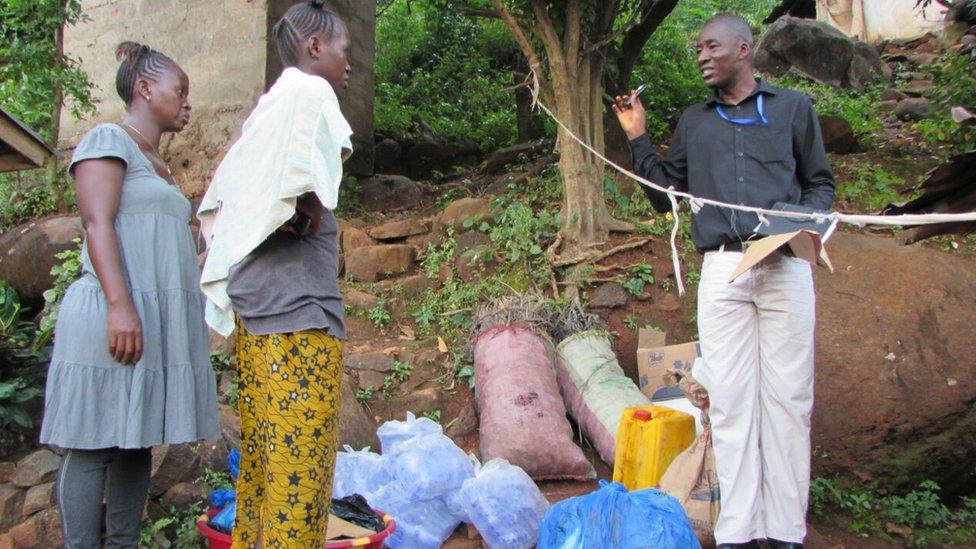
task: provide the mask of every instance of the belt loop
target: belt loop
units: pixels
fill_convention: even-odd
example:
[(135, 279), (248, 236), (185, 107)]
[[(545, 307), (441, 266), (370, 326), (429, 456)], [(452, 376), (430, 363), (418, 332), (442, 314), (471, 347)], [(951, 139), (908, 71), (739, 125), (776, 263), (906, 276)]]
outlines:
[(726, 244), (724, 243), (720, 245), (717, 251), (720, 253), (722, 253), (726, 250), (725, 249)]

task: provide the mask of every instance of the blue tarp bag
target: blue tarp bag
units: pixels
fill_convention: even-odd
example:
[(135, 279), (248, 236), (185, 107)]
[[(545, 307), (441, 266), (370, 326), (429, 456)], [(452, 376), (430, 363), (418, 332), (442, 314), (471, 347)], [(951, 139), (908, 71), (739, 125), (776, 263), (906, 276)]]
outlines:
[(600, 488), (592, 493), (568, 499), (553, 505), (543, 518), (537, 549), (700, 549), (700, 545), (688, 518), (680, 503), (670, 495), (655, 489), (646, 489), (630, 492), (621, 484), (600, 481)]
[(226, 533), (231, 533), (234, 525), (236, 513), (236, 500), (234, 500), (229, 503), (210, 520), (210, 526), (219, 531)]

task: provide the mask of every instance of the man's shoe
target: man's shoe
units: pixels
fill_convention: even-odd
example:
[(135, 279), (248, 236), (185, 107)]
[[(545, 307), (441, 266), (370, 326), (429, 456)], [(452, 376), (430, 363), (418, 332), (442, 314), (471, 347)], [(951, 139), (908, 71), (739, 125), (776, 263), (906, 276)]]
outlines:
[(767, 542), (769, 549), (803, 549), (803, 544), (795, 542), (786, 542), (773, 539), (768, 539)]
[(753, 540), (748, 542), (742, 543), (725, 543), (717, 545), (717, 549), (760, 549), (760, 546), (758, 540)]

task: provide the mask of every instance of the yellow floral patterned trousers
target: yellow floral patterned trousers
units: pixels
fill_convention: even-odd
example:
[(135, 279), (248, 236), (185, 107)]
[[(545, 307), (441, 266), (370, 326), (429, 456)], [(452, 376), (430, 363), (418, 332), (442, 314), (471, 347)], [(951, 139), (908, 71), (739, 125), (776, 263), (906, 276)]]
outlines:
[(233, 548), (256, 547), (259, 533), (265, 548), (318, 548), (324, 546), (338, 438), (338, 419), (342, 361), (342, 342), (320, 330), (259, 336), (248, 333), (238, 321), (237, 352), (239, 379), (238, 405), (241, 419), (241, 459), (237, 490), (237, 511), (233, 535)]

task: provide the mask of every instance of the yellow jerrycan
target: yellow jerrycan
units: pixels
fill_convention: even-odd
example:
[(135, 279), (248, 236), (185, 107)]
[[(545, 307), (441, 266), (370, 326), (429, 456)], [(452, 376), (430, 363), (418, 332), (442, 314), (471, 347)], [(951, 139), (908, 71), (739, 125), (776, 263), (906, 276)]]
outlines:
[(622, 483), (630, 490), (656, 487), (669, 466), (675, 457), (690, 446), (696, 435), (694, 418), (688, 414), (665, 407), (652, 405), (625, 409), (618, 427), (615, 451), (613, 481)]

